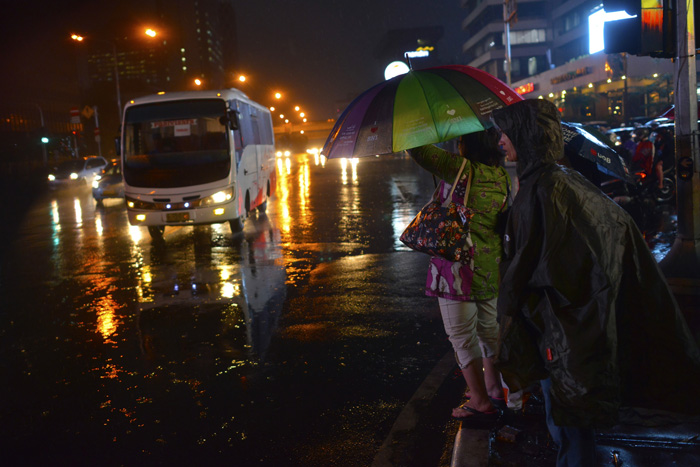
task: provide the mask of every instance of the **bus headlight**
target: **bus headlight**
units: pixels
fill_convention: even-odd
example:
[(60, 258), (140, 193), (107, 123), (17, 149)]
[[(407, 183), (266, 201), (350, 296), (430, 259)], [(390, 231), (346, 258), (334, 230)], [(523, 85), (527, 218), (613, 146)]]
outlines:
[(202, 199), (202, 205), (207, 205), (220, 204), (228, 201), (232, 198), (233, 194), (233, 189), (229, 188), (215, 193), (214, 194)]

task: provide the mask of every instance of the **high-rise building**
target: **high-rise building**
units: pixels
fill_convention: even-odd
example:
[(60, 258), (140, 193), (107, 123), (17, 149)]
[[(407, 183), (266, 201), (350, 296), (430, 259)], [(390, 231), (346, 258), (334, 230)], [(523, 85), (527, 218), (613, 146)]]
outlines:
[[(84, 104), (97, 106), (100, 110), (99, 121), (104, 133), (110, 138), (117, 135), (119, 126), (117, 101), (123, 106), (126, 101), (138, 96), (160, 92), (223, 88), (232, 86), (233, 78), (229, 75), (237, 60), (237, 49), (235, 15), (232, 0), (120, 0), (103, 12), (81, 45), (81, 55), (78, 61), (81, 72), (80, 80)], [(155, 37), (147, 36), (144, 32), (147, 27), (155, 31)], [(86, 133), (90, 134), (94, 120), (86, 123)], [(112, 144), (107, 150), (112, 151)]]
[[(507, 51), (508, 37), (510, 44), (510, 84), (525, 97), (541, 97), (555, 102), (566, 118), (577, 121), (593, 121), (598, 120), (628, 122), (634, 117), (655, 115), (672, 104), (672, 88), (673, 65), (671, 59), (657, 59), (626, 54), (605, 54), (602, 48), (603, 31), (602, 24), (603, 7), (601, 0), (516, 0), (509, 0), (504, 7), (504, 0), (461, 0), (466, 13), (461, 29), (466, 33), (462, 49), (465, 63), (482, 69), (507, 82)], [(509, 32), (507, 36), (504, 19), (506, 11), (514, 13), (514, 20), (509, 23)]]

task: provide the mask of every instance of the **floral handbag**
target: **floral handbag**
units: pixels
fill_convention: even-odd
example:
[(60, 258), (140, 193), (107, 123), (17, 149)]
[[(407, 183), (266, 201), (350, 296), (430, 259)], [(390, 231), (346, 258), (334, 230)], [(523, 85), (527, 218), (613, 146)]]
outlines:
[(473, 215), (472, 210), (466, 207), (470, 190), (473, 170), (470, 171), (463, 204), (459, 204), (452, 201), (452, 195), (467, 162), (465, 158), (460, 168), (456, 178), (446, 199), (442, 204), (437, 196), (425, 205), (417, 215), (409, 224), (399, 238), (405, 245), (414, 250), (443, 258), (450, 261), (471, 264), (473, 260), (473, 246), (470, 235), (469, 223)]

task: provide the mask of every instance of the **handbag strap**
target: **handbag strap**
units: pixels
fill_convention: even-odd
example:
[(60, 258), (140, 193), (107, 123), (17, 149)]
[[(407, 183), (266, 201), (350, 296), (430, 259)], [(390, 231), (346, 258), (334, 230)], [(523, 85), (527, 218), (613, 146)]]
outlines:
[[(450, 191), (447, 197), (443, 202), (442, 206), (446, 207), (452, 199), (453, 193), (460, 178), (464, 168), (466, 165), (468, 159), (464, 158), (456, 177), (454, 182), (451, 187)], [(472, 174), (473, 170), (470, 170), (467, 186), (465, 190), (464, 202), (464, 206), (466, 206), (468, 200), (472, 179)]]

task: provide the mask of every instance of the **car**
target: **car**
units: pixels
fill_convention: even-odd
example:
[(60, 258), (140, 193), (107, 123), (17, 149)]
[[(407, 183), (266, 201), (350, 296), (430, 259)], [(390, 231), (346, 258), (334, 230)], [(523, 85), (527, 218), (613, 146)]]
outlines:
[(102, 172), (110, 163), (102, 156), (90, 156), (85, 158), (71, 159), (54, 166), (48, 175), (48, 180), (51, 186), (58, 186), (74, 184), (91, 184), (94, 177)]
[(96, 176), (92, 184), (92, 191), (93, 197), (98, 204), (102, 203), (105, 198), (124, 198), (124, 186), (120, 161), (112, 161), (108, 167), (103, 170), (101, 174)]

